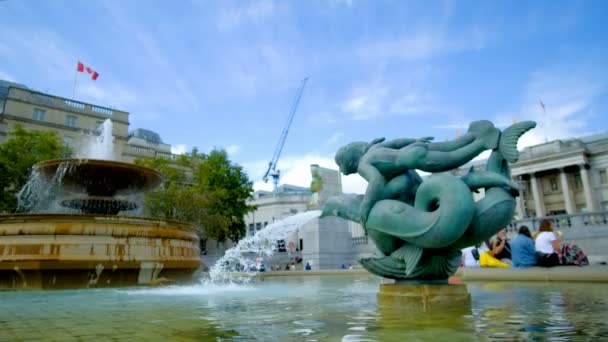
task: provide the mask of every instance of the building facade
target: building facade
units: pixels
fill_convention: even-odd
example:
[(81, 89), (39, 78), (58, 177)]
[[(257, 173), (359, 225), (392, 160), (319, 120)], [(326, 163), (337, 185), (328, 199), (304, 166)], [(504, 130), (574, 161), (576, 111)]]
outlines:
[(520, 154), (520, 159), (511, 169), (512, 177), (520, 186), (522, 194), (519, 198), (517, 207), (518, 218), (539, 217), (567, 214), (599, 212), (608, 210), (608, 133), (604, 133), (565, 140), (557, 140), (525, 148)]
[(160, 156), (170, 158), (176, 158), (171, 152), (171, 146), (163, 143), (158, 134), (150, 131), (138, 129), (129, 133), (129, 113), (127, 112), (35, 91), (22, 84), (0, 80), (0, 144), (7, 140), (17, 124), (28, 130), (56, 132), (66, 145), (76, 152), (81, 143), (92, 136), (99, 135), (103, 122), (108, 119), (112, 120), (114, 143), (114, 155), (117, 160), (128, 162), (133, 162), (136, 158)]
[(255, 211), (248, 213), (245, 217), (245, 222), (247, 229), (247, 236), (252, 236), (258, 231), (272, 223), (279, 221), (289, 216), (304, 212), (309, 209), (309, 205), (311, 201), (312, 195), (308, 188), (291, 185), (282, 185), (277, 187), (276, 192), (264, 191), (256, 191), (252, 199), (249, 204), (258, 207)]
[[(301, 258), (303, 264), (296, 266), (301, 268), (305, 263), (309, 263), (313, 269), (336, 269), (344, 265), (357, 265), (357, 258), (374, 255), (375, 247), (368, 239), (360, 225), (337, 217), (327, 217), (320, 219), (314, 219), (303, 225), (296, 231), (286, 236), (284, 241), (279, 241), (277, 254), (265, 262), (267, 267), (278, 266), (282, 267), (297, 258)], [(280, 185), (275, 192), (263, 191), (257, 191), (249, 204), (257, 206), (257, 210), (246, 215), (245, 220), (247, 227), (247, 236), (252, 236), (260, 230), (269, 225), (290, 216), (310, 210), (318, 209), (331, 197), (342, 193), (341, 177), (338, 171), (311, 164), (311, 172), (313, 179), (310, 189), (291, 185)]]

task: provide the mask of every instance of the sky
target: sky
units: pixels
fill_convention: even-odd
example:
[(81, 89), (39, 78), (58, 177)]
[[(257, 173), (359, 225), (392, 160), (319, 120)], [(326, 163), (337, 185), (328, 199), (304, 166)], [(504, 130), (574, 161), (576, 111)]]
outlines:
[[(72, 98), (77, 60), (101, 74), (95, 82), (79, 74), (74, 97), (79, 100), (130, 112), (130, 129), (144, 128), (156, 131), (178, 154), (196, 147), (202, 151), (224, 147), (232, 160), (244, 167), (257, 189), (272, 189), (261, 181), (284, 127), (296, 90), (303, 78), (309, 77), (277, 167), (282, 173), (281, 183), (309, 186), (311, 163), (337, 169), (332, 157), (340, 146), (353, 141), (370, 141), (378, 137), (396, 138), (434, 136), (436, 141), (445, 141), (465, 132), (471, 120), (489, 119), (503, 129), (514, 121), (535, 120), (539, 126), (522, 137), (520, 146), (608, 131), (608, 47), (608, 1), (394, 1), (350, 0), (268, 1), (52, 0), (0, 0), (0, 79), (11, 80), (54, 95)], [(345, 192), (364, 192), (366, 181), (355, 175), (342, 178)]]

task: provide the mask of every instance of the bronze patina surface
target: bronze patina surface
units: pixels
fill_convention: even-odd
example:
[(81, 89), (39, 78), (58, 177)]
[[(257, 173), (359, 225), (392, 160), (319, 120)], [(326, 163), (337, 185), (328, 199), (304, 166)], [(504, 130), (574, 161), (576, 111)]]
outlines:
[[(381, 137), (370, 142), (353, 142), (341, 148), (334, 157), (344, 175), (357, 173), (369, 182), (365, 195), (343, 195), (331, 198), (323, 208), (323, 216), (337, 216), (360, 223), (383, 255), (378, 258), (368, 258), (360, 260), (362, 266), (374, 274), (397, 280), (447, 280), (458, 268), (461, 255), (460, 249), (486, 240), (511, 222), (515, 209), (515, 198), (518, 194), (518, 186), (511, 181), (509, 164), (518, 160), (517, 142), (521, 135), (537, 125), (530, 121), (516, 123), (502, 131), (487, 120), (471, 122), (467, 134), (451, 141), (433, 143), (431, 137), (415, 139), (399, 139), (388, 141)], [(464, 165), (485, 150), (492, 150), (484, 172), (471, 168), (467, 175), (459, 177), (447, 172)], [(485, 197), (475, 202), (472, 193), (480, 189), (485, 189)], [(433, 173), (424, 181), (415, 170)]]

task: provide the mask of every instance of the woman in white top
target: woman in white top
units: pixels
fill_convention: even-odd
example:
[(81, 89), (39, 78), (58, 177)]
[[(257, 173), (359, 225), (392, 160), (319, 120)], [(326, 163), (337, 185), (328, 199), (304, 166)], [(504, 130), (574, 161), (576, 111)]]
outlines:
[(539, 266), (552, 267), (560, 264), (560, 258), (558, 254), (561, 250), (561, 242), (555, 233), (554, 230), (553, 222), (549, 220), (543, 220), (539, 227), (539, 233), (535, 239), (535, 247)]

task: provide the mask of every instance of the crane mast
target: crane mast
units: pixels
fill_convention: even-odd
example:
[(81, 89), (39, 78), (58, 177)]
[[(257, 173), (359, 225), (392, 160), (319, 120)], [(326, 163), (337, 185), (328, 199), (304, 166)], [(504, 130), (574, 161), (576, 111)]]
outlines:
[(308, 80), (308, 76), (301, 81), (300, 85), (297, 90), (290, 109), (285, 127), (284, 127), (273, 155), (272, 159), (269, 163), (268, 168), (263, 177), (264, 182), (268, 182), (269, 177), (271, 177), (273, 182), (273, 191), (276, 191), (278, 184), (280, 176), (280, 170), (277, 169), (277, 165), (291, 125), (298, 107), (303, 91)]

